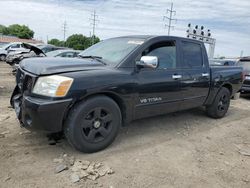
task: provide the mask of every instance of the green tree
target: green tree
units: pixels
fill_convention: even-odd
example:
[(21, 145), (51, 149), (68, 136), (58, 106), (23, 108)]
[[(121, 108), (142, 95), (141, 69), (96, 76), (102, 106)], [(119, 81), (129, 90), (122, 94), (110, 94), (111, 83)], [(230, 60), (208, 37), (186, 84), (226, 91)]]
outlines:
[(9, 34), (8, 28), (3, 25), (0, 25), (0, 34), (7, 35)]
[[(92, 40), (93, 38), (90, 38), (85, 36), (81, 34), (74, 34), (70, 36), (69, 36), (66, 41), (66, 46), (70, 48), (72, 48), (76, 50), (83, 50), (91, 46), (93, 41)], [(94, 40), (94, 44), (100, 41), (100, 39), (98, 37), (94, 36)]]
[(72, 48), (76, 50), (82, 50), (86, 49), (89, 45), (89, 41), (87, 37), (82, 35), (83, 34), (74, 34), (70, 36), (69, 36), (66, 41), (66, 46), (70, 48)]
[(29, 39), (33, 38), (34, 34), (34, 31), (33, 31), (26, 26), (24, 25), (15, 24), (11, 25), (7, 28), (9, 36), (10, 35), (16, 36), (20, 38)]
[[(90, 38), (88, 39), (91, 40), (91, 45), (93, 43), (94, 44), (98, 43), (99, 41), (100, 43), (100, 39), (96, 36), (95, 35)], [(94, 43), (93, 42), (94, 40)]]
[(92, 39), (92, 37), (87, 37), (81, 34), (73, 34), (67, 38), (66, 42), (62, 41), (58, 40), (60, 39), (55, 39), (55, 38), (48, 41), (48, 44), (51, 44), (56, 46), (72, 48), (76, 50), (83, 50), (91, 46), (94, 40), (94, 44), (99, 42), (101, 40), (97, 37), (95, 35)]
[(48, 44), (51, 44), (56, 46), (63, 47), (64, 46), (64, 42), (57, 39), (52, 39), (48, 41)]

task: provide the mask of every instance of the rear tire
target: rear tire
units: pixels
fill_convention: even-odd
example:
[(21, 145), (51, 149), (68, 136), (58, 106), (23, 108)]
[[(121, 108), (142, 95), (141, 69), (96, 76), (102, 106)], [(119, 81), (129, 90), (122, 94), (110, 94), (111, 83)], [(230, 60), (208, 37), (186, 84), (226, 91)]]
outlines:
[(208, 116), (216, 119), (224, 117), (227, 112), (230, 105), (230, 92), (227, 88), (223, 87), (222, 87), (217, 94), (217, 95), (214, 100), (212, 104), (206, 107), (206, 111)]
[(122, 119), (121, 114), (119, 107), (111, 98), (104, 96), (98, 96), (89, 99), (78, 104), (71, 110), (67, 119), (65, 123), (64, 132), (67, 139), (70, 144), (78, 150), (82, 152), (90, 153), (99, 151), (109, 146), (113, 142), (117, 135), (121, 126)]

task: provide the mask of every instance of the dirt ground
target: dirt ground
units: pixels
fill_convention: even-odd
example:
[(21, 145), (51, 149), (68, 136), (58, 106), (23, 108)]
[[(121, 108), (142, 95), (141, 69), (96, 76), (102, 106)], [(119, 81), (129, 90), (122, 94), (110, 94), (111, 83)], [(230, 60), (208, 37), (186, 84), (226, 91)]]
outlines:
[[(225, 118), (217, 120), (209, 118), (204, 114), (204, 109), (200, 108), (153, 118), (137, 121), (122, 129), (114, 143), (109, 147), (103, 151), (92, 154), (87, 154), (81, 153), (70, 147), (65, 139), (55, 145), (50, 145), (46, 135), (42, 133), (31, 133), (19, 127), (14, 111), (9, 106), (9, 100), (11, 92), (14, 86), (14, 78), (11, 74), (11, 68), (6, 64), (0, 61), (0, 183), (0, 187), (30, 187), (34, 188), (39, 187), (111, 187), (115, 188), (132, 187), (190, 187), (194, 188), (207, 187), (211, 188), (216, 187), (241, 187), (250, 188), (250, 97), (245, 96), (237, 100), (232, 100), (230, 109)], [(101, 177), (95, 181), (83, 179), (75, 184), (70, 180), (71, 170), (66, 170), (56, 174), (55, 171), (56, 165), (53, 160), (64, 154), (66, 154), (80, 160), (87, 160), (93, 162), (101, 162), (106, 164), (114, 170), (114, 174)]]

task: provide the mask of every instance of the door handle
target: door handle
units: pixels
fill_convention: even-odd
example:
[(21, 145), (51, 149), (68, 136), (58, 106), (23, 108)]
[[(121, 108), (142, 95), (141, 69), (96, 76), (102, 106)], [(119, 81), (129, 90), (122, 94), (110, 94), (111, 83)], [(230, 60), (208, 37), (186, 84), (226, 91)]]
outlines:
[(202, 73), (202, 77), (208, 77), (209, 75), (209, 73)]
[(182, 78), (182, 75), (172, 75), (173, 80), (174, 79), (178, 79)]

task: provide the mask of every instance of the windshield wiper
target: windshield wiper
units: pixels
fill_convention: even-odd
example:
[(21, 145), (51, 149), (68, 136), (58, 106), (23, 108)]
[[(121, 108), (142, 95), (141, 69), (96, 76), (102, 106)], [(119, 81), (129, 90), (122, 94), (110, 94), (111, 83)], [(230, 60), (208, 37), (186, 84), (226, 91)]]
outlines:
[(100, 62), (105, 65), (106, 65), (108, 64), (104, 62), (102, 58), (103, 57), (97, 56), (91, 56), (93, 55), (85, 56), (79, 55), (79, 57), (84, 58), (90, 58), (98, 61), (99, 62)]

